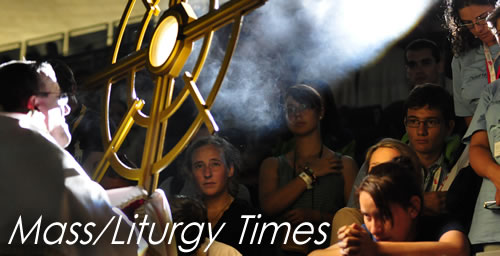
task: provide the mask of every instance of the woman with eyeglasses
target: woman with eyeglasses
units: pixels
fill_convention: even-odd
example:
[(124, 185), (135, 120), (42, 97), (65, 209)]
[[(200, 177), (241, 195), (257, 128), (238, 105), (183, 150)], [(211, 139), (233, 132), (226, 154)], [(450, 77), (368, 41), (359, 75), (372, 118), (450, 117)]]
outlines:
[[(321, 96), (316, 90), (307, 85), (301, 84), (288, 87), (285, 96), (286, 119), (289, 130), (294, 134), (295, 144), (290, 151), (282, 155), (265, 159), (261, 165), (259, 179), (259, 197), (262, 211), (268, 215), (295, 225), (306, 222), (318, 225), (324, 222), (330, 223), (336, 211), (345, 206), (354, 180), (358, 171), (358, 167), (352, 158), (338, 154), (324, 145), (321, 138), (320, 123), (324, 115), (324, 108)], [(314, 248), (305, 248), (297, 255), (301, 255)], [(323, 239), (322, 247), (328, 246), (329, 239)], [(283, 246), (282, 251), (290, 251), (291, 247)]]
[[(500, 143), (500, 121), (499, 117), (500, 109), (500, 104), (498, 100), (500, 96), (500, 80), (497, 80), (483, 90), (476, 111), (469, 127), (463, 139), (470, 142), (470, 164), (477, 174), (482, 177), (482, 182), (475, 206), (469, 235), (471, 242), (474, 246), (474, 250), (489, 253), (488, 255), (500, 255), (500, 151), (499, 147)], [(499, 5), (488, 18), (489, 27), (496, 33), (500, 16), (500, 7)]]
[(500, 47), (496, 43), (495, 38), (488, 28), (486, 21), (488, 14), (494, 9), (496, 0), (446, 0), (447, 7), (445, 11), (445, 18), (451, 34), (451, 40), (454, 57), (452, 62), (453, 84), (453, 92), (456, 115), (464, 118), (468, 127), (475, 110), (482, 90), (490, 83), (497, 79), (500, 71), (496, 69), (494, 63), (500, 51)]
[(486, 20), (495, 7), (496, 0), (447, 0), (447, 9), (445, 14), (451, 34), (453, 48), (455, 56), (452, 63), (455, 110), (456, 115), (465, 117), (466, 122), (469, 127), (464, 137), (465, 141), (470, 140), (470, 148), (469, 152), (470, 164), (476, 173), (483, 178), (481, 187), (475, 207), (469, 234), (470, 241), (473, 246), (473, 251), (493, 251), (500, 250), (500, 233), (499, 228), (500, 212), (496, 210), (484, 209), (485, 200), (493, 200), (500, 198), (496, 184), (500, 184), (499, 177), (493, 156), (495, 156), (495, 135), (491, 136), (495, 126), (491, 121), (497, 122), (496, 116), (486, 112), (497, 113), (494, 106), (495, 98), (491, 96), (496, 87), (495, 82), (500, 74), (500, 70), (495, 66), (495, 62), (500, 54), (500, 48), (496, 41), (494, 34), (489, 30)]

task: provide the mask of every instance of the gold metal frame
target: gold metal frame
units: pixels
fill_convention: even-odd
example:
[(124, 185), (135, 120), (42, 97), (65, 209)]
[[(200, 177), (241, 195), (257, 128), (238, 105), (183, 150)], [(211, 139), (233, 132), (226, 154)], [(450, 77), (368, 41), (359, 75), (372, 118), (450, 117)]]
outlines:
[[(134, 52), (118, 61), (118, 55), (126, 27), (136, 0), (129, 0), (120, 21), (119, 32), (114, 43), (114, 50), (110, 66), (105, 70), (95, 75), (87, 81), (84, 86), (89, 89), (105, 86), (105, 99), (103, 103), (103, 110), (104, 116), (102, 126), (103, 142), (106, 149), (105, 154), (94, 172), (93, 179), (100, 181), (110, 165), (119, 174), (126, 179), (138, 181), (139, 185), (151, 192), (158, 186), (158, 174), (171, 163), (179, 154), (204, 123), (212, 133), (218, 129), (210, 111), (220, 88), (234, 52), (239, 35), (244, 15), (264, 4), (266, 0), (233, 0), (220, 7), (217, 0), (209, 0), (209, 12), (198, 19), (186, 0), (169, 0), (169, 9), (165, 11), (158, 23), (169, 17), (175, 17), (179, 29), (175, 39), (175, 45), (165, 63), (161, 65), (153, 65), (150, 59), (152, 50), (152, 44), (145, 48), (141, 47), (148, 27), (153, 15), (158, 16), (160, 12), (159, 4), (160, 0), (142, 0), (146, 10), (141, 23), (141, 30), (138, 34)], [(205, 101), (201, 95), (196, 84), (205, 63), (215, 30), (233, 22), (231, 36), (221, 66), (211, 90)], [(189, 96), (193, 97), (198, 114), (184, 135), (169, 152), (163, 155), (164, 143), (168, 120), (179, 108)], [(131, 168), (119, 160), (116, 154), (134, 123), (147, 129), (144, 149), (140, 168)], [(111, 135), (109, 121), (109, 106), (112, 85), (124, 79), (128, 82), (127, 101), (129, 109), (114, 136)], [(144, 105), (144, 101), (137, 98), (135, 90), (135, 74), (144, 68), (148, 69), (153, 75), (155, 86), (151, 108), (149, 116), (140, 111)], [(191, 52), (193, 43), (203, 38), (203, 44), (192, 72), (185, 72), (183, 76), (185, 85), (179, 94), (173, 99), (174, 78), (178, 76)], [(156, 26), (155, 34), (160, 32)]]

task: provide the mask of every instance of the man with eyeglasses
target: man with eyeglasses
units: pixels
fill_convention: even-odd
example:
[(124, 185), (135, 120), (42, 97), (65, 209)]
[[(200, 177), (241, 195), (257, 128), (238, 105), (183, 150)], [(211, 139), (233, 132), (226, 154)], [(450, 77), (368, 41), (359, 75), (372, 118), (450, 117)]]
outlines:
[(64, 148), (69, 145), (71, 139), (71, 135), (67, 124), (64, 117), (69, 114), (71, 110), (68, 104), (68, 95), (62, 91), (57, 81), (56, 75), (53, 69), (49, 63), (44, 62), (36, 65), (38, 66), (37, 71), (40, 76), (40, 84), (39, 88), (32, 99), (32, 105), (34, 109), (40, 111), (45, 117), (45, 123), (49, 132), (59, 145)]
[(436, 215), (444, 212), (446, 195), (444, 191), (445, 181), (450, 182), (453, 177), (449, 177), (449, 172), (451, 168), (448, 157), (446, 157), (445, 152), (447, 139), (451, 134), (455, 125), (454, 118), (452, 96), (443, 88), (439, 86), (430, 84), (425, 84), (416, 87), (412, 90), (405, 103), (406, 112), (404, 122), (409, 141), (409, 145), (413, 148), (419, 158), (421, 163), (425, 169), (424, 178), (424, 191), (427, 192), (424, 196), (425, 209), (427, 214)]
[[(453, 88), (452, 81), (444, 75), (444, 68), (440, 49), (435, 42), (427, 39), (420, 38), (412, 41), (405, 47), (405, 61), (406, 73), (408, 81), (408, 90), (412, 90), (415, 86), (427, 83), (437, 84), (445, 88), (448, 92), (453, 93)], [(397, 100), (385, 107), (382, 112), (379, 129), (381, 137), (388, 137), (398, 139), (402, 138), (405, 133), (405, 128), (403, 123), (404, 105), (404, 100)]]
[(460, 144), (460, 140), (455, 140), (452, 134), (455, 124), (455, 117), (453, 109), (453, 98), (444, 88), (431, 84), (424, 84), (414, 88), (405, 102), (406, 110), (404, 121), (410, 146), (416, 153), (424, 169), (424, 208), (423, 214), (432, 216), (437, 223), (452, 220), (464, 233), (468, 232), (472, 218), (474, 207), (481, 183), (481, 178), (477, 176), (469, 165), (468, 154), (463, 154), (463, 146), (452, 148), (450, 144)]
[[(27, 65), (35, 70), (38, 74), (38, 81), (33, 89), (32, 95), (26, 99), (21, 103), (20, 92), (9, 96), (8, 92), (4, 93), (3, 104), (10, 107), (5, 110), (9, 111), (13, 108), (27, 112), (31, 118), (29, 119), (40, 121), (40, 126), (43, 126), (45, 132), (48, 132), (58, 145), (64, 148), (69, 144), (71, 137), (69, 130), (64, 118), (70, 111), (68, 104), (68, 98), (66, 94), (62, 92), (58, 84), (54, 71), (50, 65), (46, 62), (38, 63), (28, 61), (24, 62), (11, 61), (0, 66), (10, 68), (10, 66)], [(20, 107), (19, 104), (27, 104)]]
[[(424, 182), (426, 192), (432, 192), (424, 195), (424, 213), (435, 215), (443, 212), (445, 207), (445, 201), (446, 197), (444, 192), (437, 192), (447, 190), (456, 174), (456, 170), (450, 175), (450, 170), (454, 167), (459, 170), (467, 165), (464, 161), (457, 161), (458, 155), (462, 152), (457, 144), (459, 140), (456, 141), (450, 137), (454, 129), (455, 125), (452, 96), (443, 87), (432, 84), (417, 85), (411, 92), (404, 104), (404, 125), (406, 133), (401, 140), (404, 142), (408, 142), (410, 146), (417, 154), (422, 165), (425, 169)], [(360, 181), (358, 176), (355, 181)], [(453, 164), (457, 163), (456, 168)], [(357, 176), (366, 174), (362, 173)]]
[[(88, 107), (78, 100), (77, 95), (77, 85), (72, 69), (65, 63), (58, 59), (52, 59), (47, 61), (53, 68), (61, 91), (63, 95), (67, 95), (68, 103), (71, 109), (65, 118), (71, 133), (71, 141), (66, 148), (82, 166), (90, 176), (98, 163), (102, 158), (104, 154), (100, 126), (100, 118), (99, 113)], [(115, 128), (112, 122), (112, 129)]]
[[(2, 173), (0, 184), (0, 199), (5, 205), (0, 214), (0, 251), (5, 254), (14, 255), (30, 255), (35, 254), (45, 255), (136, 255), (145, 248), (144, 242), (119, 245), (112, 244), (115, 229), (122, 242), (131, 235), (136, 239), (127, 220), (117, 221), (122, 216), (118, 209), (112, 207), (104, 189), (90, 179), (80, 166), (63, 147), (69, 140), (69, 134), (64, 124), (64, 116), (69, 110), (66, 106), (67, 100), (61, 93), (50, 64), (30, 61), (11, 61), (0, 66), (0, 85), (2, 92), (0, 96), (0, 169)], [(85, 245), (90, 236), (95, 243)], [(108, 223), (110, 229), (101, 232)]]
[(450, 168), (447, 164), (444, 152), (447, 138), (452, 132), (455, 125), (453, 110), (453, 102), (450, 94), (440, 87), (432, 84), (425, 84), (416, 87), (412, 90), (405, 103), (405, 107), (406, 111), (404, 121), (405, 126), (408, 136), (409, 144), (417, 154), (421, 164), (425, 167), (426, 171), (424, 178), (424, 187), (425, 191), (439, 191), (442, 186)]
[[(473, 207), (479, 186), (475, 182), (477, 178), (468, 166), (468, 157), (464, 159), (460, 158), (463, 147), (459, 146), (461, 140), (455, 140), (456, 135), (451, 136), (455, 126), (452, 96), (442, 87), (434, 84), (423, 84), (415, 87), (410, 93), (404, 104), (404, 124), (407, 134), (403, 137), (402, 142), (408, 142), (410, 147), (414, 150), (423, 168), (424, 186), (423, 214), (438, 222), (453, 219), (466, 233), (472, 217)], [(355, 221), (360, 218), (350, 211), (343, 211), (344, 216), (334, 217), (334, 226), (338, 227), (340, 223), (345, 224), (349, 221)], [(361, 168), (355, 180), (354, 187), (358, 186), (367, 174), (367, 169), (365, 163)], [(359, 208), (351, 195), (347, 206)], [(456, 177), (462, 177), (458, 180), (463, 182), (458, 183)], [(476, 179), (467, 180), (471, 176)], [(452, 148), (452, 144), (457, 145)], [(354, 191), (350, 191), (353, 196)]]

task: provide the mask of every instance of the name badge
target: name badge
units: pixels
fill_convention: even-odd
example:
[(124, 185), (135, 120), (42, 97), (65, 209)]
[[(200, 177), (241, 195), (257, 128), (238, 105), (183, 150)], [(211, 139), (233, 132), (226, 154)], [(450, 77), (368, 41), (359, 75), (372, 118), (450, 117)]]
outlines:
[(495, 141), (494, 148), (494, 158), (500, 157), (500, 141), (496, 142)]

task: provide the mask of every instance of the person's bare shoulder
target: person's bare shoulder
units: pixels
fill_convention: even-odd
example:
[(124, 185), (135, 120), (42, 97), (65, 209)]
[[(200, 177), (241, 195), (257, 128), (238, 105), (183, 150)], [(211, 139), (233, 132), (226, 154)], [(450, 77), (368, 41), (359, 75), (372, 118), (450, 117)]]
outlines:
[(359, 168), (358, 168), (357, 164), (354, 160), (354, 159), (349, 156), (345, 155), (343, 155), (342, 158), (342, 163), (344, 167), (343, 170), (345, 172), (357, 173)]
[(271, 170), (276, 170), (278, 167), (279, 163), (279, 159), (276, 157), (269, 157), (265, 159), (264, 159), (262, 163), (261, 162), (260, 171), (261, 173), (270, 171)]

